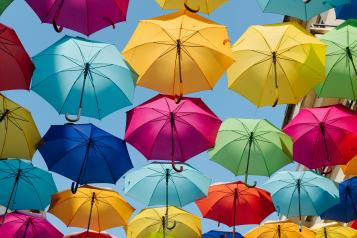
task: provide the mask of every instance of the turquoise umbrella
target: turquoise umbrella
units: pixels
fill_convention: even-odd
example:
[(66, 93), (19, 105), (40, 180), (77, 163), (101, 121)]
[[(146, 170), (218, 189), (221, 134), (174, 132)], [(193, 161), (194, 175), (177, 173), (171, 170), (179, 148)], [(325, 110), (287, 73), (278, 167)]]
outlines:
[[(100, 119), (115, 111), (132, 104), (137, 75), (122, 57), (120, 53), (114, 45), (92, 41), (80, 38), (75, 38), (66, 36), (34, 57), (33, 59), (36, 69), (33, 76), (31, 89), (40, 95), (46, 100), (61, 114), (66, 113), (67, 120), (72, 122), (78, 121), (81, 114), (90, 117)], [(76, 119), (69, 118), (68, 114), (77, 115)]]

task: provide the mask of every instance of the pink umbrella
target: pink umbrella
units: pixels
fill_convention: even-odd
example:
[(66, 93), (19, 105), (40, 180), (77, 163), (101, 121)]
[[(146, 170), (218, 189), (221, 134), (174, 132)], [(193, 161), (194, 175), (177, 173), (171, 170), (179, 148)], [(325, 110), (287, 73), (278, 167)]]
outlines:
[(315, 108), (310, 108), (302, 109), (289, 123), (283, 130), (286, 133), (292, 137), (294, 141), (293, 150), (293, 159), (311, 169), (323, 168), (327, 166), (332, 166), (342, 164), (346, 164), (348, 161), (341, 154), (339, 145), (345, 136), (350, 133), (357, 133), (357, 114), (342, 105), (334, 105), (334, 106)]
[(64, 237), (65, 238), (114, 238), (114, 236), (112, 236), (106, 233), (101, 233), (89, 231), (87, 235), (87, 233), (85, 230), (84, 232), (72, 234), (69, 235)]
[(0, 238), (38, 238), (42, 237), (47, 238), (63, 238), (63, 234), (52, 225), (44, 218), (42, 214), (38, 214), (26, 212), (20, 212), (16, 211), (9, 214), (7, 214), (5, 223), (0, 226)]
[(126, 16), (129, 2), (129, 0), (93, 0), (89, 1), (85, 0), (80, 1), (78, 0), (25, 0), (38, 15), (42, 22), (53, 24), (56, 31), (61, 32), (64, 27), (84, 34), (88, 36), (97, 31), (111, 25), (112, 25), (114, 29), (114, 24), (126, 20)]
[(171, 160), (174, 169), (179, 172), (183, 170), (181, 166), (180, 170), (176, 168), (174, 162), (177, 161), (183, 162), (196, 155), (214, 146), (216, 136), (221, 123), (220, 119), (205, 105), (201, 99), (184, 97), (177, 103), (174, 97), (159, 95), (127, 112), (127, 121), (125, 139), (145, 156), (149, 160)]

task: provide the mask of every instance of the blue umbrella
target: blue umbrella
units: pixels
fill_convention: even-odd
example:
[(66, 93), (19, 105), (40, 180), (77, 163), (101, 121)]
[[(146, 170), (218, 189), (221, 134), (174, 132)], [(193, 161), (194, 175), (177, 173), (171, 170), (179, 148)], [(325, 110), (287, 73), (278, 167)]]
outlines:
[[(233, 238), (233, 233), (231, 232), (217, 231), (213, 230), (208, 232), (204, 234), (203, 233), (203, 237), (201, 238)], [(235, 238), (243, 238), (243, 236), (241, 234), (237, 233), (235, 233)]]
[(39, 146), (39, 150), (50, 170), (58, 173), (72, 180), (77, 181), (72, 183), (72, 192), (75, 193), (79, 184), (96, 183), (110, 183), (115, 184), (120, 177), (127, 171), (133, 167), (127, 150), (126, 143), (122, 140), (98, 128), (91, 124), (67, 124), (63, 125), (53, 125), (46, 134), (43, 139), (43, 144)]
[(340, 203), (330, 208), (324, 212), (321, 216), (322, 219), (329, 220), (334, 220), (347, 223), (356, 219), (357, 219), (357, 177), (354, 177), (341, 183), (339, 186)]
[[(66, 36), (34, 57), (33, 59), (36, 69), (33, 76), (31, 89), (40, 95), (46, 100), (61, 114), (66, 113), (66, 119), (71, 122), (78, 121), (81, 114), (95, 118), (100, 119), (113, 112), (131, 104), (133, 99), (137, 76), (136, 74), (123, 58), (120, 53), (114, 45), (92, 41), (80, 38), (75, 38)], [(68, 114), (76, 114), (78, 118), (74, 119), (69, 118)]]
[(57, 189), (53, 180), (51, 173), (35, 167), (30, 163), (24, 162), (20, 160), (0, 160), (0, 205), (6, 206), (5, 215), (3, 216), (2, 223), (4, 223), (8, 209), (13, 210), (44, 210), (51, 203), (51, 195), (57, 192)]
[(357, 17), (357, 0), (352, 0), (351, 3), (347, 4), (341, 5), (335, 8), (336, 16), (337, 19), (341, 19), (345, 20), (352, 19), (356, 19)]

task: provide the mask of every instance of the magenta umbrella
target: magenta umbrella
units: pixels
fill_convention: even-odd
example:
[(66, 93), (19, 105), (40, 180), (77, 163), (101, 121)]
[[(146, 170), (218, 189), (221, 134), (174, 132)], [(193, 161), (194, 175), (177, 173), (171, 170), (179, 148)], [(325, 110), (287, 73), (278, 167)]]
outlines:
[(7, 214), (6, 218), (5, 223), (0, 226), (0, 238), (38, 238), (42, 237), (47, 238), (63, 238), (64, 235), (51, 224), (46, 220), (42, 214), (38, 214), (26, 212), (15, 211), (9, 214)]
[(294, 142), (293, 149), (293, 159), (311, 169), (323, 168), (336, 165), (345, 164), (348, 162), (341, 154), (339, 146), (345, 136), (350, 133), (357, 133), (357, 114), (342, 105), (333, 105), (333, 106), (314, 108), (306, 108), (301, 110), (289, 123), (283, 130), (286, 133), (293, 138)]
[(61, 32), (64, 27), (79, 32), (88, 36), (95, 32), (109, 26), (113, 26), (115, 29), (115, 23), (125, 21), (129, 2), (129, 0), (74, 0), (26, 0), (26, 1), (40, 18), (42, 22), (53, 24), (54, 27), (57, 32)]
[(178, 172), (182, 172), (182, 165), (180, 169), (175, 168), (175, 161), (183, 162), (196, 155), (214, 146), (215, 140), (221, 121), (199, 98), (193, 98), (183, 97), (181, 101), (177, 103), (174, 97), (159, 95), (155, 97), (127, 112), (127, 121), (125, 139), (145, 156), (149, 160), (171, 160), (173, 168)]

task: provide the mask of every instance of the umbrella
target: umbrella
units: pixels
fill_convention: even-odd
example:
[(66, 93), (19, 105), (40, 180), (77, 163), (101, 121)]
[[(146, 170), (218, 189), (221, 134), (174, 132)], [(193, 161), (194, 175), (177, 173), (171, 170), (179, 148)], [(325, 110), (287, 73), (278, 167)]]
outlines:
[(168, 95), (175, 95), (180, 98), (184, 94), (205, 90), (212, 89), (216, 83), (229, 66), (233, 63), (232, 53), (229, 42), (227, 31), (225, 27), (188, 11), (181, 11), (179, 12), (139, 22), (138, 26), (132, 37), (123, 51), (123, 55), (139, 74), (138, 85), (155, 90)]
[(344, 98), (353, 100), (357, 100), (357, 70), (356, 66), (357, 60), (357, 20), (349, 20), (341, 25), (322, 36), (320, 39), (327, 44), (326, 61), (326, 80), (319, 85), (316, 89), (317, 95), (321, 97), (327, 97)]
[(184, 168), (177, 169), (174, 164), (175, 160), (183, 162), (200, 153), (214, 146), (214, 143), (221, 121), (203, 102), (202, 99), (183, 97), (179, 103), (175, 103), (175, 98), (161, 95), (155, 97), (127, 112), (127, 123), (126, 127), (125, 140), (132, 145), (144, 155), (149, 160), (172, 160), (173, 167), (176, 171), (180, 171)]
[(317, 15), (337, 6), (349, 3), (352, 1), (350, 0), (312, 0), (314, 1), (308, 0), (283, 0), (285, 1), (277, 0), (257, 0), (262, 10), (267, 13), (272, 13), (291, 16), (298, 18), (304, 21), (307, 21)]
[(5, 10), (13, 1), (14, 0), (2, 0), (0, 3), (0, 15), (2, 15), (2, 14)]
[(357, 220), (356, 220), (352, 223), (351, 228), (352, 228), (357, 230)]
[(38, 16), (42, 22), (52, 24), (57, 32), (61, 32), (64, 27), (79, 32), (88, 36), (108, 26), (115, 28), (115, 23), (121, 22), (126, 20), (127, 11), (129, 3), (129, 0), (108, 0), (106, 1), (100, 0), (82, 1), (72, 0), (26, 0), (26, 1)]
[(352, 176), (352, 175), (355, 176), (357, 175), (357, 157), (355, 157), (349, 161), (346, 166), (342, 166), (342, 169), (345, 175)]
[[(115, 111), (132, 104), (135, 86), (136, 74), (121, 56), (120, 53), (114, 45), (92, 41), (77, 37), (76, 38), (65, 36), (54, 44), (37, 55), (33, 58), (36, 68), (33, 78), (31, 89), (40, 95), (46, 100), (61, 114), (66, 113), (66, 119), (72, 122), (78, 121), (81, 114), (95, 118), (100, 119)], [(77, 119), (69, 119), (68, 113), (77, 115)]]
[(311, 169), (321, 168), (327, 166), (332, 166), (342, 164), (346, 164), (351, 158), (347, 159), (342, 157), (339, 145), (345, 136), (351, 133), (356, 133), (357, 129), (356, 120), (357, 120), (356, 113), (341, 105), (333, 105), (333, 106), (314, 108), (304, 108), (286, 125), (283, 131), (293, 138), (293, 159)]
[(338, 6), (335, 8), (336, 16), (337, 19), (341, 19), (345, 20), (352, 19), (356, 19), (357, 17), (356, 10), (357, 12), (357, 1), (355, 0), (351, 0), (351, 3), (349, 3), (342, 5)]
[(236, 61), (228, 70), (228, 87), (237, 92), (259, 107), (262, 106), (281, 104), (296, 104), (312, 89), (319, 83), (325, 79), (325, 44), (318, 39), (314, 37), (296, 22), (289, 22), (276, 24), (251, 26), (232, 47), (234, 57)]
[(131, 172), (125, 176), (125, 194), (149, 206), (158, 205), (166, 205), (166, 209), (165, 221), (168, 221), (168, 211), (169, 205), (172, 205), (181, 207), (195, 201), (196, 200), (207, 196), (209, 186), (211, 182), (211, 179), (205, 176), (200, 172), (187, 164), (183, 164), (183, 171), (179, 173), (172, 168), (171, 163), (159, 162), (154, 162), (138, 170)]
[(92, 238), (114, 238), (114, 237), (104, 232), (99, 233), (97, 232), (89, 231), (87, 237), (87, 232), (83, 232), (71, 234), (64, 237), (65, 238), (87, 238), (85, 237)]
[[(233, 233), (231, 232), (227, 232), (211, 230), (212, 231), (206, 232), (208, 233), (203, 234), (202, 238), (233, 238)], [(236, 238), (243, 238), (243, 236), (238, 233), (235, 234)]]
[(36, 150), (38, 145), (41, 141), (41, 137), (31, 115), (31, 113), (26, 109), (5, 97), (0, 94), (0, 158), (18, 158), (31, 160)]
[(340, 145), (341, 156), (347, 161), (349, 161), (345, 166), (341, 166), (343, 171), (345, 175), (350, 176), (357, 175), (357, 134), (350, 134), (346, 136), (345, 136)]
[(339, 202), (339, 196), (336, 184), (332, 181), (324, 177), (309, 171), (286, 171), (282, 172), (279, 172), (270, 178), (263, 186), (263, 188), (268, 190), (271, 194), (278, 213), (282, 214), (288, 217), (298, 217), (301, 224), (302, 216), (318, 216), (320, 215), (329, 208), (335, 205)]
[(44, 215), (40, 214), (25, 212), (14, 211), (14, 212), (7, 214), (6, 222), (0, 226), (0, 236), (3, 238), (35, 238), (39, 237), (50, 238), (63, 238), (63, 234), (61, 232), (45, 219)]
[(74, 194), (80, 184), (95, 183), (110, 183), (115, 184), (120, 177), (126, 172), (133, 167), (128, 152), (125, 142), (109, 133), (102, 130), (91, 124), (67, 124), (63, 125), (53, 125), (46, 134), (43, 139), (43, 144), (38, 148), (50, 170), (58, 173), (74, 181), (72, 184), (72, 190)]
[(315, 233), (308, 228), (304, 226), (300, 230), (297, 224), (294, 223), (289, 221), (279, 221), (277, 222), (269, 222), (265, 223), (254, 229), (250, 231), (243, 236), (246, 238), (315, 238)]
[(155, 1), (159, 4), (161, 8), (170, 10), (173, 9), (186, 9), (192, 12), (200, 12), (208, 14), (212, 13), (215, 10), (228, 1), (229, 0), (177, 0), (157, 0)]
[(44, 210), (50, 203), (51, 195), (58, 191), (50, 173), (35, 167), (31, 163), (27, 163), (20, 160), (0, 160), (0, 205), (7, 207), (6, 208), (5, 213), (2, 217), (2, 223), (4, 223), (8, 209), (13, 210)]
[(245, 183), (247, 183), (248, 174), (270, 176), (276, 171), (285, 165), (292, 162), (292, 143), (290, 138), (269, 122), (267, 120), (247, 119), (239, 119), (231, 118), (224, 121), (221, 126), (218, 133), (215, 146), (209, 153), (212, 161), (214, 161), (228, 169), (235, 175), (245, 175)]
[[(34, 66), (29, 56), (24, 48), (15, 31), (7, 26), (0, 23), (0, 62), (1, 66), (0, 77), (0, 91), (6, 90), (19, 89), (29, 89), (30, 84)], [(1, 1), (0, 5), (5, 4), (6, 1)]]
[(202, 213), (203, 217), (217, 221), (231, 227), (233, 226), (233, 238), (235, 238), (235, 225), (258, 224), (275, 210), (270, 194), (264, 190), (256, 187), (252, 188), (248, 187), (243, 183), (239, 181), (238, 182), (222, 183), (217, 183), (210, 186), (209, 190), (208, 197), (196, 201), (196, 203)]
[(56, 216), (68, 226), (83, 228), (87, 229), (86, 237), (89, 237), (89, 230), (101, 232), (101, 231), (115, 227), (124, 226), (128, 225), (128, 221), (135, 209), (121, 197), (117, 192), (110, 189), (97, 188), (87, 185), (79, 187), (78, 191), (75, 195), (69, 190), (63, 191), (53, 195), (51, 205), (49, 209), (49, 212)]
[(175, 223), (177, 225), (172, 229), (166, 229), (165, 222), (165, 218), (166, 208), (148, 208), (144, 209), (136, 216), (131, 220), (127, 228), (127, 237), (130, 238), (197, 238), (201, 238), (201, 225), (200, 218), (192, 214), (178, 208), (171, 206), (169, 208), (169, 214), (168, 223), (171, 224)]
[(357, 231), (353, 229), (348, 227), (338, 226), (325, 226), (314, 230), (316, 234), (315, 238), (356, 238), (357, 236)]
[(322, 219), (327, 220), (334, 220), (343, 222), (347, 223), (356, 219), (357, 219), (357, 176), (343, 182), (339, 186), (339, 190), (340, 202), (336, 205), (330, 208), (324, 212), (321, 216)]

